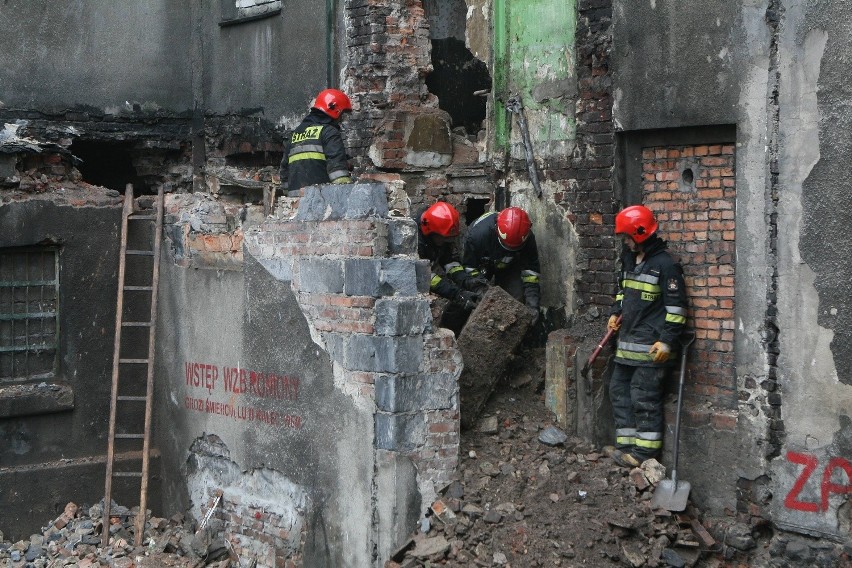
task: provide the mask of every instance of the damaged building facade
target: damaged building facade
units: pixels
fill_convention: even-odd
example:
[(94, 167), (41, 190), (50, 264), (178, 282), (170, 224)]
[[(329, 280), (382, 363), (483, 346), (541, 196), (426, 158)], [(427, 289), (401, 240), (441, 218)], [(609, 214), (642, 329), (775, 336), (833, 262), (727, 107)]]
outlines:
[[(548, 334), (547, 402), (562, 427), (602, 445), (610, 441), (604, 364), (595, 369), (588, 394), (576, 370), (604, 328), (616, 286), (619, 241), (612, 235), (615, 212), (641, 202), (657, 213), (665, 237), (684, 266), (695, 336), (685, 395), (681, 472), (693, 485), (693, 500), (709, 514), (851, 544), (852, 440), (849, 314), (841, 287), (852, 275), (844, 165), (850, 161), (848, 83), (852, 9), (840, 0), (799, 3), (782, 0), (714, 1), (687, 7), (673, 0), (539, 0), (383, 0), (166, 2), (158, 0), (103, 6), (83, 0), (60, 4), (12, 0), (0, 6), (3, 64), (0, 68), (0, 227), (0, 488), (0, 527), (21, 537), (61, 511), (68, 499), (91, 504), (102, 498), (118, 267), (121, 193), (129, 182), (144, 197), (166, 191), (157, 334), (152, 509), (161, 516), (185, 510), (200, 518), (223, 489), (219, 516), (230, 538), (266, 565), (380, 566), (414, 526), (441, 485), (453, 478), (459, 451), (458, 379), (462, 364), (452, 333), (435, 326), (429, 308), (428, 265), (417, 259), (412, 208), (443, 198), (459, 208), (467, 225), (483, 212), (515, 204), (530, 212), (542, 259), (543, 337)], [(354, 104), (344, 133), (358, 183), (310, 189), (303, 198), (273, 198), (284, 134), (298, 124), (315, 94), (327, 85), (345, 90)], [(133, 504), (133, 488), (119, 486), (115, 498)]]

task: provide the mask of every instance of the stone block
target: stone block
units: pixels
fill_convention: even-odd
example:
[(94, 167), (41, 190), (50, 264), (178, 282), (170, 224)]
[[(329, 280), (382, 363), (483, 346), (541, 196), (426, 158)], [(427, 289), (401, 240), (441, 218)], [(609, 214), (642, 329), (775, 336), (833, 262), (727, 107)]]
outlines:
[(389, 255), (417, 255), (417, 227), (416, 223), (413, 219), (398, 217), (398, 218), (389, 218), (388, 227)]
[(354, 184), (333, 184), (317, 185), (304, 188), (304, 194), (299, 203), (295, 218), (302, 221), (319, 221), (363, 218), (376, 216), (385, 217), (388, 211), (386, 191), (383, 184), (377, 183), (358, 183)]
[(377, 335), (389, 335), (393, 336), (404, 335), (416, 335), (424, 333), (431, 325), (431, 313), (428, 301), (417, 299), (400, 299), (384, 298), (377, 301), (375, 307), (375, 327)]
[(412, 451), (426, 442), (426, 424), (424, 416), (420, 414), (407, 415), (389, 414), (380, 412), (375, 414), (376, 449), (392, 450), (402, 452)]
[(458, 386), (455, 375), (450, 373), (434, 373), (409, 376), (393, 375), (382, 375), (376, 379), (375, 386), (376, 403), (379, 410), (390, 412), (410, 412), (424, 410), (441, 410), (454, 408), (458, 391)]
[(431, 275), (431, 269), (428, 260), (419, 260), (415, 262), (417, 290), (421, 293), (428, 293), (430, 289)]
[(571, 435), (576, 434), (576, 407), (577, 403), (576, 362), (577, 345), (565, 329), (560, 329), (549, 334), (546, 347), (545, 392), (545, 405), (556, 417), (557, 423)]
[(289, 258), (284, 259), (278, 258), (259, 258), (258, 261), (261, 265), (265, 267), (268, 272), (279, 281), (292, 281), (293, 275), (293, 259)]
[(419, 293), (418, 282), (417, 261), (405, 258), (400, 258), (396, 259), (382, 259), (381, 264), (380, 287), (381, 295), (388, 296), (394, 295), (413, 296)]
[(518, 346), (532, 324), (532, 315), (525, 305), (515, 299), (500, 287), (492, 286), (485, 295), (471, 315), (458, 337), (457, 345), (462, 355), (464, 366), (459, 382), (460, 386), (461, 422), (463, 428), (469, 428), (474, 426), (480, 413), (497, 382), (504, 377), (510, 360)]
[(344, 363), (349, 369), (372, 372), (407, 373), (413, 373), (418, 371), (422, 359), (423, 343), (422, 337), (385, 337), (361, 335), (354, 335), (346, 341)]
[(381, 264), (382, 260), (364, 259), (348, 259), (344, 261), (345, 278), (344, 285), (344, 290), (347, 295), (377, 297), (381, 295), (380, 286)]
[(300, 260), (299, 265), (299, 291), (319, 293), (342, 293), (344, 289), (344, 279), (343, 264), (341, 260), (309, 258)]

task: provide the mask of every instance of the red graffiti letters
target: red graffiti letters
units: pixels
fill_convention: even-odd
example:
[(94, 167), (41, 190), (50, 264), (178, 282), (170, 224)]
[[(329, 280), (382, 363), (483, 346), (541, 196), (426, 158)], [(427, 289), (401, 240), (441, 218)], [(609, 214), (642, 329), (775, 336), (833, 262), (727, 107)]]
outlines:
[[(820, 487), (820, 493), (821, 499), (819, 503), (800, 501), (799, 495), (808, 482), (811, 476), (818, 467), (818, 457), (811, 455), (790, 451), (786, 454), (789, 462), (805, 466), (784, 500), (784, 505), (788, 508), (803, 512), (818, 513), (827, 511), (829, 506), (829, 497), (833, 494), (838, 495), (852, 493), (852, 463), (841, 457), (835, 457), (830, 459), (828, 464), (823, 471)], [(833, 474), (838, 470), (845, 473), (846, 483), (837, 483), (842, 476)]]

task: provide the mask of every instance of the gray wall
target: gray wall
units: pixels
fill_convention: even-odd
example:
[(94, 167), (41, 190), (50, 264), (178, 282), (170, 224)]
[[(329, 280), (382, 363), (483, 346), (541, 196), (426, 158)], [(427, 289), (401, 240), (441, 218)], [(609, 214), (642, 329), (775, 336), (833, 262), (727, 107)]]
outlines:
[[(278, 280), (248, 255), (242, 271), (191, 269), (177, 267), (168, 253), (164, 258), (159, 309), (158, 358), (157, 424), (162, 452), (165, 515), (189, 509), (199, 518), (206, 512), (208, 488), (220, 487), (227, 497), (252, 487), (255, 472), (273, 470), (289, 490), (273, 495), (272, 511), (300, 516), (310, 538), (305, 545), (305, 566), (370, 566), (371, 521), (370, 517), (374, 458), (372, 408), (361, 408), (334, 387), (334, 375), (328, 354), (313, 343), (307, 323), (287, 281)], [(298, 400), (277, 400), (225, 391), (222, 367), (235, 367), (296, 377), (300, 380)], [(187, 397), (300, 416), (303, 425), (298, 429), (246, 420), (186, 408)], [(226, 446), (230, 465), (221, 472), (198, 466), (198, 456), (189, 454), (194, 441), (214, 432)], [(206, 363), (218, 367), (218, 382), (212, 387), (187, 385), (185, 367), (186, 362)], [(302, 496), (307, 500), (300, 512), (296, 510)], [(248, 492), (263, 494), (263, 486)]]
[(325, 3), (308, 0), (285, 1), (280, 15), (220, 28), (224, 12), (220, 1), (193, 1), (146, 0), (139, 2), (115, 2), (108, 0), (31, 1), (13, 0), (0, 4), (0, 108), (59, 111), (84, 105), (97, 108), (109, 114), (129, 114), (145, 112), (184, 113), (197, 108), (215, 113), (228, 113), (248, 109), (261, 110), (264, 118), (274, 122), (304, 114), (313, 95), (326, 86), (327, 62)]
[[(0, 523), (7, 539), (27, 536), (61, 512), (68, 501), (92, 504), (103, 498), (104, 469), (103, 456), (106, 452), (117, 283), (118, 249), (117, 235), (122, 211), (118, 199), (103, 199), (101, 206), (72, 207), (46, 199), (32, 199), (24, 202), (7, 202), (0, 206), (0, 248), (52, 242), (60, 246), (60, 356), (58, 377), (51, 383), (70, 388), (73, 393), (73, 408), (63, 403), (48, 413), (41, 413), (39, 404), (29, 408), (26, 399), (14, 402), (14, 416), (0, 415), (0, 485), (8, 490), (0, 491)], [(117, 484), (115, 499), (125, 498), (124, 486)], [(135, 498), (138, 503), (138, 483)]]
[[(838, 510), (843, 498), (826, 492), (823, 475), (831, 462), (835, 473), (825, 479), (841, 488), (848, 486), (849, 478), (840, 471), (852, 461), (850, 348), (850, 322), (845, 292), (852, 273), (852, 253), (846, 233), (850, 223), (846, 168), (852, 156), (849, 128), (852, 123), (849, 42), (852, 7), (840, 0), (824, 2), (714, 1), (687, 6), (674, 0), (616, 1), (613, 65), (616, 123), (634, 140), (639, 129), (682, 128), (729, 124), (737, 128), (736, 361), (740, 404), (736, 437), (709, 436), (710, 428), (687, 429), (681, 443), (683, 478), (692, 481), (697, 503), (717, 512), (736, 504), (736, 481), (761, 483), (769, 477), (771, 490), (750, 497), (768, 508), (776, 525), (848, 540), (848, 523)], [(776, 365), (771, 365), (776, 326), (779, 352)], [(762, 390), (758, 385), (770, 384), (777, 377), (777, 389)], [(636, 194), (622, 181), (622, 196)], [(777, 302), (777, 321), (767, 306)], [(623, 155), (620, 168), (629, 167), (630, 157)], [(801, 477), (812, 464), (813, 472)]]

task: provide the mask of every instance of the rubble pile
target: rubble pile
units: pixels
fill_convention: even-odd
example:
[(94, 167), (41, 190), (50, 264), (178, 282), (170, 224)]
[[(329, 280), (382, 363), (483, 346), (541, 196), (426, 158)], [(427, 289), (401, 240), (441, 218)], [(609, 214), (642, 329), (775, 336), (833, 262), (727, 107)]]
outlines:
[(542, 367), (538, 353), (526, 353), (519, 357), (523, 366), (498, 385), (474, 428), (462, 431), (458, 479), (444, 488), (408, 541), (394, 553), (384, 568), (409, 568), (430, 566), (519, 568), (548, 566), (723, 567), (769, 566), (783, 568), (804, 566), (837, 567), (850, 565), (842, 547), (799, 535), (773, 534), (768, 525), (752, 526), (737, 521), (737, 517), (711, 518), (690, 504), (682, 514), (651, 507), (655, 486), (668, 475), (664, 466), (652, 459), (632, 470), (617, 465), (603, 448), (597, 448), (582, 439), (570, 437), (554, 425), (554, 419), (543, 403), (541, 377), (529, 377), (532, 372)]
[(90, 507), (68, 503), (62, 514), (43, 528), (41, 534), (34, 534), (28, 539), (13, 543), (4, 541), (0, 531), (0, 568), (56, 568), (66, 566), (89, 568), (105, 566), (116, 568), (195, 567), (210, 566), (225, 568), (233, 565), (223, 540), (212, 535), (222, 534), (221, 527), (215, 527), (216, 520), (202, 530), (192, 531), (194, 523), (186, 521), (183, 515), (178, 514), (166, 519), (149, 516), (141, 546), (134, 546), (134, 517), (139, 508), (129, 509), (113, 502), (110, 519), (110, 535), (108, 547), (100, 547), (103, 522), (103, 502)]

